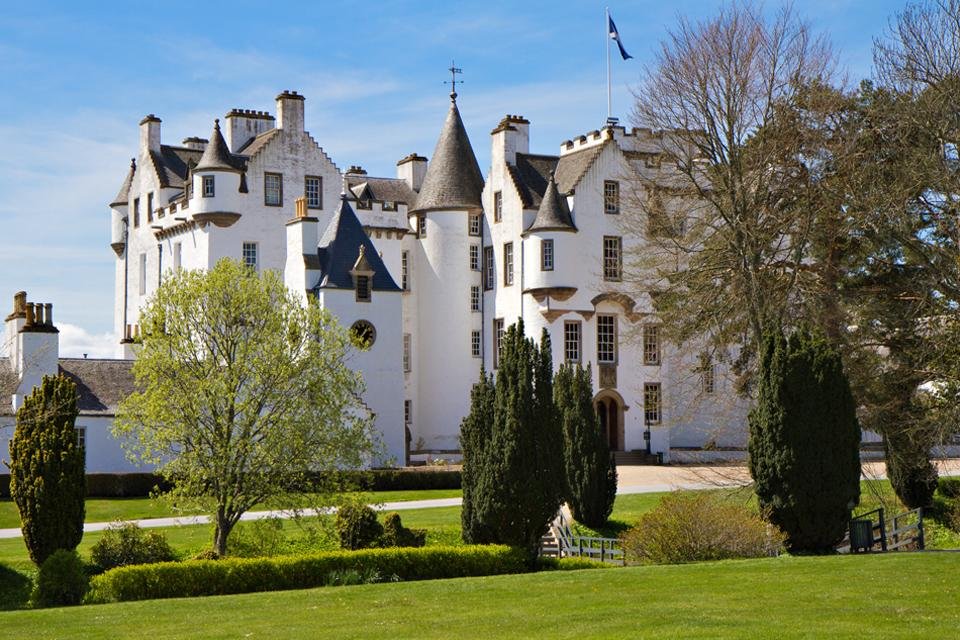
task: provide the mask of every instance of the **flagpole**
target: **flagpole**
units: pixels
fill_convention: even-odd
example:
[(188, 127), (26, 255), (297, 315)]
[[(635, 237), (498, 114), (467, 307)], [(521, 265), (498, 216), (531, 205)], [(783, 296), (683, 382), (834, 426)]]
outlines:
[(606, 53), (607, 71), (607, 116), (608, 120), (612, 117), (611, 98), (611, 69), (610, 46), (610, 31), (609, 22), (610, 20), (609, 7), (606, 7), (606, 18), (604, 27), (605, 29)]

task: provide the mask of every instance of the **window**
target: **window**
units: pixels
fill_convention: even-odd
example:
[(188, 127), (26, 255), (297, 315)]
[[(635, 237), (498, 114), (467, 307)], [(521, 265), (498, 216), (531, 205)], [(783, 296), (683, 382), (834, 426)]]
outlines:
[(616, 316), (610, 315), (597, 315), (597, 359), (598, 363), (616, 363)]
[(510, 286), (513, 284), (514, 277), (513, 260), (513, 246), (512, 242), (504, 243), (504, 266), (503, 270), (504, 286)]
[(256, 242), (244, 242), (242, 246), (242, 258), (245, 265), (253, 270), (257, 270), (258, 266), (258, 246)]
[(419, 214), (417, 217), (417, 229), (418, 237), (425, 238), (427, 234), (426, 218), (425, 214)]
[(82, 457), (86, 460), (86, 453), (85, 449), (86, 445), (86, 427), (75, 427), (76, 439), (76, 445), (80, 452)]
[(406, 399), (408, 400), (404, 400), (404, 421), (405, 425), (410, 425), (412, 422), (412, 400)]
[(501, 191), (496, 191), (494, 194), (494, 222), (497, 223), (501, 222), (502, 218), (502, 206), (503, 200)]
[(173, 265), (174, 269), (180, 269), (182, 264), (182, 242), (176, 242), (173, 246)]
[(554, 241), (551, 239), (546, 239), (541, 241), (541, 271), (552, 271), (554, 267)]
[(146, 279), (147, 257), (146, 253), (140, 253), (139, 260), (139, 295), (145, 295), (146, 291)]
[(372, 201), (368, 198), (361, 198), (357, 200), (357, 210), (372, 210)]
[(362, 350), (367, 350), (372, 347), (376, 339), (376, 331), (374, 326), (368, 320), (357, 320), (351, 327), (351, 336), (355, 345)]
[(496, 369), (499, 361), (503, 335), (505, 334), (504, 323), (504, 319), (493, 319), (493, 368)]
[(481, 310), (480, 305), (481, 305), (480, 296), (480, 286), (471, 286), (471, 312), (478, 312)]
[(603, 241), (603, 279), (606, 281), (620, 281), (622, 276), (622, 261), (621, 257), (622, 241), (621, 237), (617, 236), (604, 236)]
[(716, 366), (708, 356), (704, 360), (702, 367), (702, 389), (704, 394), (713, 394), (716, 389)]
[(484, 247), (483, 261), (484, 265), (484, 287), (487, 291), (494, 287), (495, 275), (494, 260), (493, 247)]
[(148, 223), (153, 221), (154, 214), (153, 197), (153, 192), (147, 193), (147, 219)]
[(202, 176), (202, 197), (214, 197), (215, 193), (215, 184), (214, 180), (215, 176)]
[(403, 372), (411, 372), (411, 334), (403, 334)]
[(360, 302), (371, 302), (371, 277), (368, 275), (355, 275), (356, 295), (356, 300)]
[(140, 224), (140, 201), (139, 197), (134, 199), (133, 206), (133, 224), (134, 228), (138, 228)]
[(469, 235), (474, 236), (481, 236), (481, 216), (478, 214), (470, 214), (469, 217), (468, 227), (468, 231)]
[(401, 254), (401, 287), (403, 291), (410, 291), (409, 280), (409, 252), (404, 250)]
[(383, 201), (382, 206), (382, 211), (397, 211), (397, 203), (394, 201)]
[(470, 245), (469, 250), (469, 261), (470, 269), (474, 271), (480, 271), (480, 249), (478, 245)]
[(480, 331), (471, 331), (471, 349), (472, 357), (477, 358), (481, 358), (481, 338)]
[(620, 210), (620, 202), (619, 183), (616, 181), (608, 181), (604, 181), (604, 190), (603, 194), (604, 200), (604, 212), (607, 214), (619, 214)]
[(660, 354), (659, 326), (654, 325), (645, 325), (643, 328), (643, 361), (644, 365), (661, 365)]
[(323, 207), (322, 198), (322, 178), (315, 176), (305, 176), (305, 196), (307, 200), (307, 208), (318, 209)]
[(266, 206), (282, 206), (282, 174), (274, 173), (264, 173), (264, 202)]
[(661, 383), (644, 383), (644, 416), (645, 424), (660, 424), (662, 419), (662, 408)]
[(564, 324), (564, 354), (566, 362), (577, 363), (581, 361), (581, 323), (578, 321), (566, 321)]

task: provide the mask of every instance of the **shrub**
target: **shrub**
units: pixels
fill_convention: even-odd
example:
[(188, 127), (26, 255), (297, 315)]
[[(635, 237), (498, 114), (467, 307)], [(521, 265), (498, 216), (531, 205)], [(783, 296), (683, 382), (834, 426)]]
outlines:
[(28, 605), (33, 587), (33, 581), (31, 577), (10, 567), (0, 564), (0, 610), (11, 610), (23, 608)]
[(191, 560), (212, 560), (210, 561), (220, 560), (222, 557), (213, 549), (205, 549), (192, 556)]
[(383, 533), (380, 539), (380, 547), (423, 547), (426, 539), (426, 530), (420, 529), (411, 529), (403, 526), (400, 515), (394, 511), (384, 516)]
[(746, 507), (714, 492), (698, 491), (674, 493), (664, 497), (656, 508), (643, 516), (636, 525), (621, 536), (627, 563), (668, 564), (736, 558), (762, 557), (776, 554), (784, 542), (784, 535)]
[(216, 595), (317, 587), (329, 584), (334, 573), (338, 571), (342, 582), (346, 571), (356, 571), (362, 576), (371, 576), (375, 572), (392, 580), (419, 580), (521, 573), (526, 569), (525, 552), (505, 546), (479, 546), (370, 549), (355, 551), (340, 551), (309, 555), (251, 559), (228, 558), (217, 561), (204, 560), (121, 567), (94, 577), (87, 602), (103, 602)]
[(376, 512), (370, 507), (364, 504), (356, 503), (349, 503), (338, 508), (335, 523), (335, 527), (340, 540), (340, 544), (343, 549), (354, 550), (368, 548), (376, 545), (383, 533), (383, 528), (378, 520)]
[(952, 477), (941, 477), (938, 482), (937, 492), (945, 498), (952, 499), (960, 498), (960, 478)]
[(76, 605), (81, 603), (87, 590), (88, 580), (83, 563), (76, 551), (56, 550), (44, 562), (39, 569), (34, 600), (38, 606), (53, 606)]
[(117, 567), (132, 565), (172, 561), (177, 557), (161, 532), (146, 532), (133, 522), (112, 524), (91, 549), (91, 560), (101, 572)]
[(538, 569), (546, 571), (565, 571), (591, 569), (600, 569), (613, 568), (615, 565), (585, 558), (577, 557), (554, 558), (542, 557), (538, 559)]
[(228, 541), (227, 551), (229, 556), (244, 557), (260, 557), (273, 556), (282, 553), (286, 546), (286, 539), (283, 533), (283, 522), (278, 518), (267, 518), (243, 523), (235, 528)]

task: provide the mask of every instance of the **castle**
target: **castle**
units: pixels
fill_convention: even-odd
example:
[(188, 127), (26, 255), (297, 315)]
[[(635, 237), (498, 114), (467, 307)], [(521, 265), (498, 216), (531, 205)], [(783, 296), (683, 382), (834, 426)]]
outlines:
[[(623, 283), (624, 261), (644, 251), (647, 236), (629, 224), (631, 176), (641, 175), (652, 184), (670, 175), (663, 134), (612, 123), (562, 144), (558, 156), (529, 153), (529, 121), (515, 114), (504, 117), (491, 132), (492, 163), (484, 179), (460, 115), (454, 91), (432, 158), (410, 154), (397, 163), (397, 177), (372, 177), (356, 165), (342, 172), (304, 128), (304, 95), (286, 90), (276, 98), (276, 114), (235, 108), (215, 122), (209, 139), (192, 137), (175, 146), (161, 142), (161, 120), (152, 114), (141, 120), (138, 152), (111, 206), (116, 277), (114, 318), (118, 361), (97, 361), (100, 369), (130, 368), (140, 309), (173, 268), (206, 269), (223, 257), (241, 259), (256, 270), (277, 269), (291, 290), (324, 306), (366, 342), (350, 361), (362, 372), (368, 389), (365, 397), (389, 453), (397, 463), (433, 456), (457, 456), (459, 425), (468, 408), (470, 389), (482, 370), (497, 371), (498, 341), (506, 327), (522, 317), (528, 335), (537, 338), (545, 328), (551, 337), (555, 367), (566, 361), (591, 365), (601, 428), (622, 461), (677, 458), (686, 449), (744, 445), (746, 402), (734, 394), (723, 362), (704, 362), (693, 348), (680, 349), (665, 342), (649, 296)], [(102, 380), (84, 381), (82, 372), (73, 376), (88, 389), (100, 388), (103, 423), (84, 436), (104, 449), (100, 471), (128, 471), (118, 444), (102, 434), (123, 391), (106, 391)], [(21, 343), (28, 305), (31, 325), (56, 342), (52, 318), (37, 320), (34, 305), (22, 297), (7, 320), (8, 342)], [(11, 367), (23, 371), (35, 367), (19, 346), (11, 349)], [(54, 358), (42, 367), (65, 370)]]

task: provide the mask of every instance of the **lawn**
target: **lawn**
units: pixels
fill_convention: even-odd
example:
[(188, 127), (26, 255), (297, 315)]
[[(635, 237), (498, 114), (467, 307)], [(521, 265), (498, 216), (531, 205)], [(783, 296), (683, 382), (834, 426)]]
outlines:
[(560, 638), (805, 638), (940, 638), (955, 637), (960, 624), (960, 581), (953, 579), (960, 571), (960, 555), (943, 553), (788, 558), (588, 571), (557, 572), (496, 577), (342, 587), (194, 599), (138, 602), (64, 609), (14, 611), (2, 614), (3, 635), (12, 638), (139, 638), (148, 632), (152, 640), (171, 638), (385, 638)]

